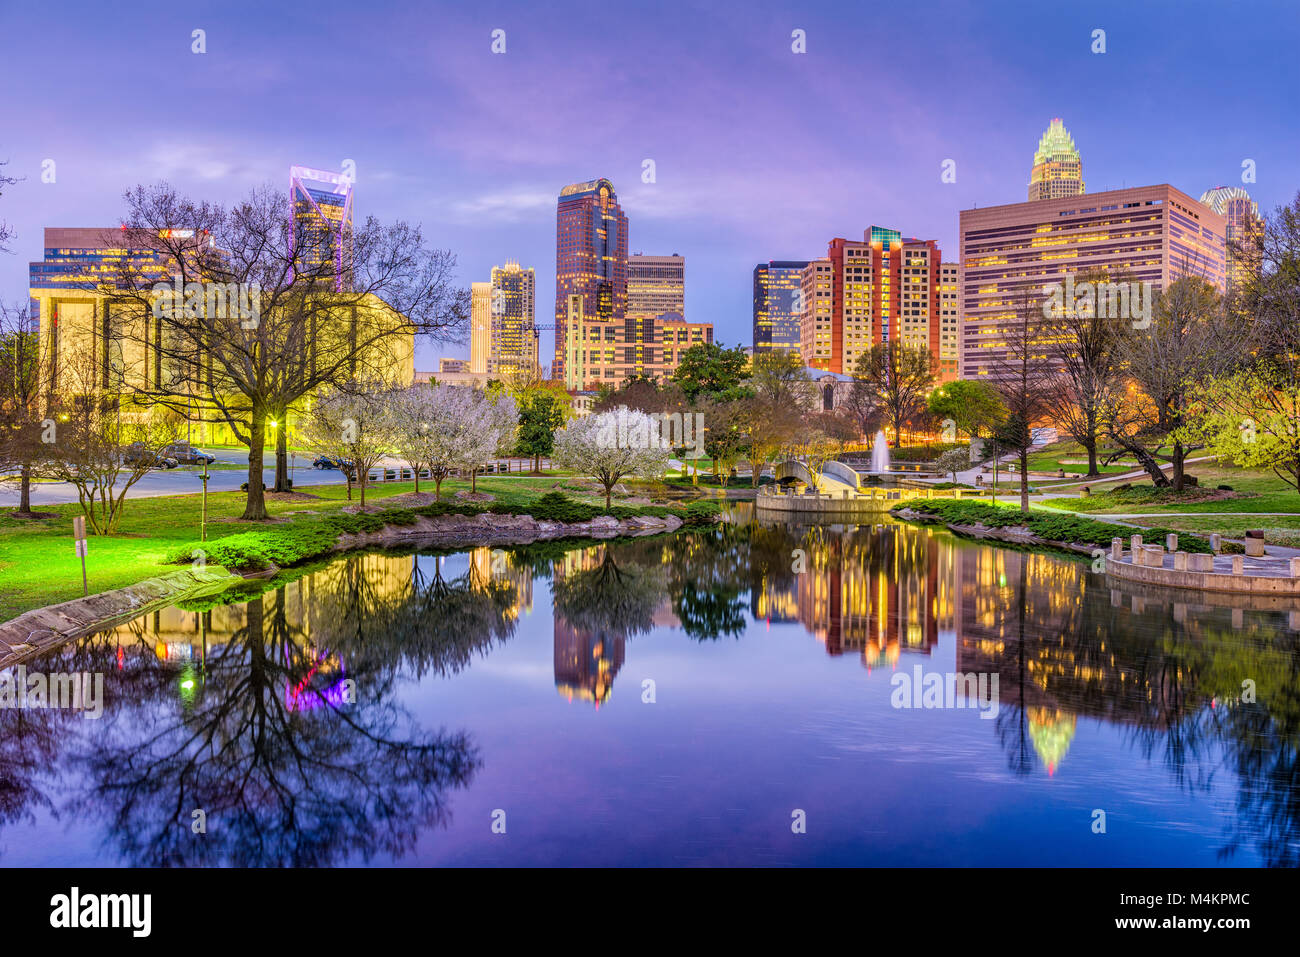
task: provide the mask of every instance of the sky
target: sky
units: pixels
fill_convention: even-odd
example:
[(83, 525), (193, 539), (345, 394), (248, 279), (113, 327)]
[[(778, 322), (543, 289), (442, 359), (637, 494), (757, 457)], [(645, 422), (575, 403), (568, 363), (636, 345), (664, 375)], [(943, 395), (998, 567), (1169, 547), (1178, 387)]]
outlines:
[[(1293, 200), (1300, 189), (1300, 5), (1291, 0), (1063, 2), (775, 3), (414, 2), (21, 2), (0, 0), (0, 158), (21, 181), (0, 194), (0, 218), (18, 233), (0, 259), (0, 298), (13, 303), (26, 297), (28, 261), (40, 259), (45, 226), (105, 226), (122, 221), (127, 187), (164, 180), (198, 198), (230, 204), (267, 182), (286, 189), (290, 165), (356, 169), (355, 215), (418, 222), (433, 245), (456, 253), (461, 284), (488, 279), (492, 266), (512, 259), (536, 270), (538, 322), (553, 320), (556, 198), (563, 185), (603, 177), (612, 180), (629, 221), (630, 252), (686, 256), (686, 318), (714, 323), (717, 342), (751, 344), (752, 270), (759, 261), (821, 257), (832, 237), (858, 238), (872, 223), (937, 242), (956, 261), (959, 210), (1024, 200), (1036, 142), (1052, 118), (1061, 116), (1080, 150), (1088, 191), (1167, 182), (1195, 197), (1215, 185), (1245, 185), (1265, 213)], [(467, 356), (466, 344), (419, 345), (416, 368), (435, 369), (438, 356)], [(1253, 160), (1256, 182), (1242, 183), (1242, 163)], [(194, 30), (204, 30), (205, 53), (192, 52)], [(792, 51), (794, 30), (804, 31), (806, 53)], [(492, 53), (495, 30), (504, 30), (505, 53)], [(1104, 30), (1105, 52), (1093, 52), (1095, 30)], [(946, 160), (954, 162), (955, 182), (942, 182)], [(645, 160), (654, 160), (654, 182), (644, 182)]]

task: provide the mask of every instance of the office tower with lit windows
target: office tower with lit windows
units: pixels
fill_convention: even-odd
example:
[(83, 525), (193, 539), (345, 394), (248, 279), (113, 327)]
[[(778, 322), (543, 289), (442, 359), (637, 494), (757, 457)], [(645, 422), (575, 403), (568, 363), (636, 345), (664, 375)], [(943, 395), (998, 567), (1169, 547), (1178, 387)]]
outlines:
[(1136, 282), (1150, 282), (1155, 294), (1183, 275), (1197, 275), (1224, 291), (1226, 278), (1225, 217), (1169, 185), (1165, 184), (964, 210), (959, 215), (960, 265), (960, 377), (967, 380), (995, 374), (1000, 362), (1007, 358), (1006, 328), (1016, 317), (1013, 306), (1024, 291), (1041, 300), (1045, 289), (1083, 272), (1098, 272)]
[(685, 316), (684, 291), (684, 257), (675, 253), (669, 256), (646, 255), (638, 253), (629, 257), (627, 262), (628, 296), (626, 315), (630, 318), (651, 318), (671, 314), (681, 317)]
[(471, 308), (470, 323), (471, 327), (470, 344), (469, 371), (476, 374), (487, 374), (491, 348), (492, 314), (492, 282), (471, 282)]
[[(831, 239), (826, 258), (809, 263), (803, 270), (801, 333), (801, 351), (809, 367), (841, 374), (853, 374), (862, 355), (876, 345), (893, 341), (929, 350), (936, 370), (944, 373), (942, 324), (944, 317), (943, 278), (946, 274), (951, 282), (953, 264), (943, 264), (941, 251), (935, 241), (905, 238), (896, 230), (872, 225), (861, 240)], [(955, 374), (955, 354), (950, 354), (947, 371)]]
[(353, 225), (353, 181), (347, 174), (319, 170), (293, 165), (290, 172), (290, 190), (293, 213), (294, 242), (299, 272), (317, 281), (330, 281), (335, 291), (350, 290), (352, 285)]
[(1053, 118), (1042, 136), (1035, 152), (1028, 192), (1028, 201), (1055, 199), (1083, 194), (1086, 190), (1082, 175), (1080, 154), (1071, 136), (1060, 118)]
[(753, 347), (755, 355), (778, 349), (800, 351), (800, 329), (803, 270), (810, 264), (806, 261), (769, 261), (755, 266), (753, 273)]
[(538, 364), (538, 350), (535, 317), (535, 274), (533, 268), (523, 269), (517, 262), (509, 261), (503, 266), (494, 267), (491, 274), (491, 321), (487, 372), (497, 375), (536, 371)]
[(626, 315), (628, 242), (627, 219), (620, 206), (612, 182), (603, 178), (565, 186), (558, 197), (556, 274), (555, 347), (552, 374), (572, 388), (581, 388), (594, 378), (596, 370), (614, 362)]
[(1244, 188), (1219, 186), (1203, 193), (1198, 201), (1224, 218), (1226, 226), (1227, 268), (1227, 285), (1229, 290), (1237, 290), (1259, 275), (1261, 264), (1261, 255), (1258, 245), (1264, 225), (1256, 204)]

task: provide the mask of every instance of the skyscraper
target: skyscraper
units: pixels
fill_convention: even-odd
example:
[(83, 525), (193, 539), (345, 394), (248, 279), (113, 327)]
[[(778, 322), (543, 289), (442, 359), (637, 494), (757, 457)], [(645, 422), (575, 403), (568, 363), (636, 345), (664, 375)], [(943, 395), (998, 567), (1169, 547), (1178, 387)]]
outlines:
[(626, 313), (629, 318), (651, 318), (671, 314), (684, 318), (685, 314), (684, 297), (684, 257), (675, 253), (670, 256), (659, 256), (637, 253), (628, 258), (628, 301)]
[[(864, 232), (863, 240), (831, 239), (826, 258), (809, 263), (803, 271), (801, 351), (808, 366), (840, 374), (853, 374), (861, 356), (877, 344), (894, 341), (929, 350), (935, 369), (950, 376), (955, 373), (955, 341), (950, 340), (945, 364), (943, 326), (945, 316), (943, 280), (946, 274), (951, 282), (952, 264), (942, 264), (942, 253), (935, 241), (903, 237), (899, 231), (874, 225)], [(950, 290), (947, 310), (950, 314), (955, 298)]]
[(487, 374), (491, 348), (492, 314), (492, 283), (481, 282), (471, 282), (471, 326), (469, 371), (476, 374)]
[(1030, 201), (1054, 199), (1083, 194), (1085, 190), (1081, 169), (1081, 156), (1073, 140), (1060, 118), (1053, 118), (1041, 138), (1035, 154), (1027, 196)]
[(300, 272), (317, 279), (331, 278), (335, 290), (350, 289), (352, 281), (353, 230), (352, 213), (353, 183), (349, 175), (292, 165), (290, 172), (290, 191), (294, 217), (294, 237)]
[(808, 265), (808, 261), (771, 261), (756, 265), (753, 272), (753, 345), (755, 354), (782, 349), (800, 350), (800, 321), (802, 294), (802, 272)]
[(503, 266), (494, 267), (491, 274), (491, 325), (487, 371), (495, 375), (508, 375), (515, 372), (536, 370), (538, 363), (537, 336), (535, 326), (535, 276), (533, 268), (523, 269), (517, 262), (509, 261)]
[(590, 376), (587, 367), (614, 360), (614, 344), (617, 328), (622, 326), (626, 316), (628, 240), (627, 219), (619, 205), (612, 182), (603, 178), (564, 187), (558, 197), (555, 328), (555, 351), (552, 375), (579, 389)]
[(1258, 206), (1243, 188), (1218, 186), (1201, 194), (1199, 202), (1225, 218), (1226, 224), (1227, 266), (1227, 285), (1230, 290), (1238, 289), (1251, 278), (1258, 275), (1261, 265), (1260, 252), (1256, 245), (1262, 233), (1263, 221), (1258, 212)]
[(960, 212), (961, 284), (960, 376), (966, 380), (996, 373), (999, 362), (1008, 356), (1007, 323), (1013, 320), (1016, 297), (1027, 291), (1037, 298), (1045, 295), (1043, 287), (1065, 282), (1067, 276), (1098, 270), (1123, 281), (1150, 282), (1156, 294), (1182, 275), (1198, 275), (1222, 290), (1225, 284), (1225, 218), (1167, 184), (1094, 193), (1071, 197), (964, 210)]

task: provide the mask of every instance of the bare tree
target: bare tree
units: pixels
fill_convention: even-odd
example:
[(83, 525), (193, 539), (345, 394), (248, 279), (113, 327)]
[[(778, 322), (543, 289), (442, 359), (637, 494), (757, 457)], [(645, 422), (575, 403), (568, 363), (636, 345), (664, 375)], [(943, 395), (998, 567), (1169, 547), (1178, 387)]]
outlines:
[[(0, 218), (0, 252), (9, 252), (8, 243), (14, 236), (14, 229)], [(5, 187), (11, 186), (19, 182), (18, 178), (8, 176), (0, 171), (0, 196), (4, 191)], [(0, 168), (8, 164), (8, 160), (0, 161)]]
[(755, 356), (748, 384), (753, 396), (742, 401), (747, 409), (746, 426), (748, 433), (753, 487), (757, 487), (765, 465), (776, 457), (782, 449), (791, 445), (799, 434), (805, 413), (815, 406), (816, 388), (799, 358), (792, 353), (781, 350)]
[[(1053, 421), (1086, 451), (1088, 459), (1088, 477), (1098, 476), (1098, 446), (1107, 410), (1112, 407), (1121, 387), (1120, 363), (1117, 353), (1118, 339), (1121, 333), (1112, 319), (1097, 308), (1078, 308), (1072, 303), (1057, 316), (1052, 317), (1053, 334), (1050, 338), (1050, 352), (1058, 366), (1048, 398), (1048, 411)], [(1127, 282), (1130, 276), (1112, 277), (1103, 272), (1080, 274), (1080, 280), (1086, 282)]]
[[(127, 383), (143, 399), (226, 425), (250, 449), (248, 495), (243, 518), (256, 521), (267, 517), (262, 490), (263, 451), (269, 421), (285, 422), (287, 414), (324, 386), (346, 392), (357, 382), (393, 381), (417, 333), (444, 340), (460, 333), (468, 311), (468, 292), (451, 285), (456, 259), (449, 251), (429, 249), (418, 227), (399, 222), (386, 226), (371, 218), (353, 230), (349, 260), (341, 274), (334, 254), (321, 254), (317, 232), (293, 227), (295, 210), (284, 192), (268, 186), (255, 189), (246, 200), (229, 209), (183, 197), (166, 184), (129, 190), (125, 230), (130, 243), (151, 251), (172, 269), (181, 296), (162, 291), (125, 259), (113, 288), (111, 333), (134, 345)], [(277, 488), (285, 487), (287, 426), (276, 430)]]
[[(1189, 453), (1203, 446), (1189, 439), (1186, 429), (1189, 403), (1197, 381), (1229, 369), (1245, 351), (1233, 350), (1224, 320), (1223, 298), (1215, 287), (1199, 276), (1186, 275), (1172, 283), (1157, 299), (1150, 327), (1133, 329), (1118, 339), (1117, 354), (1128, 380), (1128, 389), (1114, 398), (1106, 417), (1107, 436), (1136, 458), (1158, 487), (1184, 488), (1184, 464)], [(1171, 464), (1170, 476), (1164, 474), (1161, 461)]]
[(67, 364), (60, 374), (60, 400), (55, 409), (55, 440), (50, 444), (41, 469), (57, 480), (67, 482), (77, 490), (80, 508), (94, 534), (105, 535), (115, 532), (124, 509), (128, 491), (159, 461), (161, 450), (176, 439), (175, 419), (162, 408), (137, 403), (131, 395), (104, 389), (98, 380), (90, 357), (83, 351), (60, 351)]
[(10, 475), (19, 487), (19, 505), (13, 515), (17, 517), (32, 517), (30, 498), (31, 480), (57, 434), (57, 423), (46, 415), (50, 404), (48, 388), (52, 347), (50, 341), (41, 337), (26, 307), (9, 307), (0, 302), (0, 479)]
[(994, 435), (999, 446), (1016, 452), (1019, 460), (1021, 512), (1029, 512), (1028, 454), (1033, 444), (1033, 427), (1048, 415), (1052, 388), (1052, 371), (1048, 343), (1052, 332), (1045, 319), (1041, 297), (1030, 286), (1013, 293), (1011, 315), (1001, 329), (1006, 351), (991, 362), (990, 375), (998, 389), (1008, 414)]
[(930, 350), (923, 346), (910, 346), (897, 340), (875, 344), (870, 350), (861, 354), (853, 371), (857, 384), (877, 397), (884, 420), (894, 432), (894, 445), (900, 446), (902, 427), (919, 413), (924, 411), (926, 398), (935, 381), (935, 374)]

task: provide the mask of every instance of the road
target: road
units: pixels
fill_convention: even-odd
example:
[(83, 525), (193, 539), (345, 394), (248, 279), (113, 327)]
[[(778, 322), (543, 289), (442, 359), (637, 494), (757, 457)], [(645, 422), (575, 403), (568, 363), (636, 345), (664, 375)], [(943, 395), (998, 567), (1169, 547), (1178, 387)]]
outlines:
[[(197, 493), (202, 491), (202, 468), (197, 466), (182, 466), (171, 470), (159, 469), (151, 470), (139, 479), (127, 494), (128, 499)], [(244, 449), (208, 449), (216, 458), (216, 464), (238, 465), (242, 468), (209, 470), (208, 492), (238, 491), (247, 478), (248, 452)], [(304, 453), (290, 459), (292, 478), (296, 486), (341, 484), (346, 481), (343, 473), (335, 469), (315, 469), (310, 465), (315, 455)], [(68, 483), (48, 482), (34, 482), (31, 487), (31, 507), (77, 502), (76, 488)], [(12, 507), (18, 505), (19, 495), (16, 485), (6, 484), (0, 487), (0, 507)], [(264, 459), (263, 481), (270, 488), (274, 483), (274, 452), (270, 449)], [(511, 460), (511, 470), (518, 470), (523, 460), (515, 458)], [(550, 461), (543, 459), (542, 468), (550, 468)], [(397, 467), (397, 462), (386, 463), (389, 468)]]
[[(154, 469), (142, 476), (128, 492), (128, 498), (152, 497), (202, 492), (201, 466), (182, 466), (175, 469)], [(247, 480), (248, 450), (212, 449), (218, 463), (241, 465), (240, 469), (209, 470), (208, 490), (212, 492), (235, 491)], [(31, 485), (32, 507), (77, 502), (76, 488), (66, 482), (38, 482)], [(318, 470), (311, 467), (311, 458), (299, 455), (292, 477), (296, 484), (328, 484), (345, 482), (344, 476), (337, 470)], [(17, 506), (19, 497), (16, 485), (7, 484), (0, 488), (0, 507)], [(269, 486), (274, 484), (274, 452), (267, 456), (268, 467), (263, 472), (264, 482)], [(118, 480), (125, 481), (125, 474)]]

